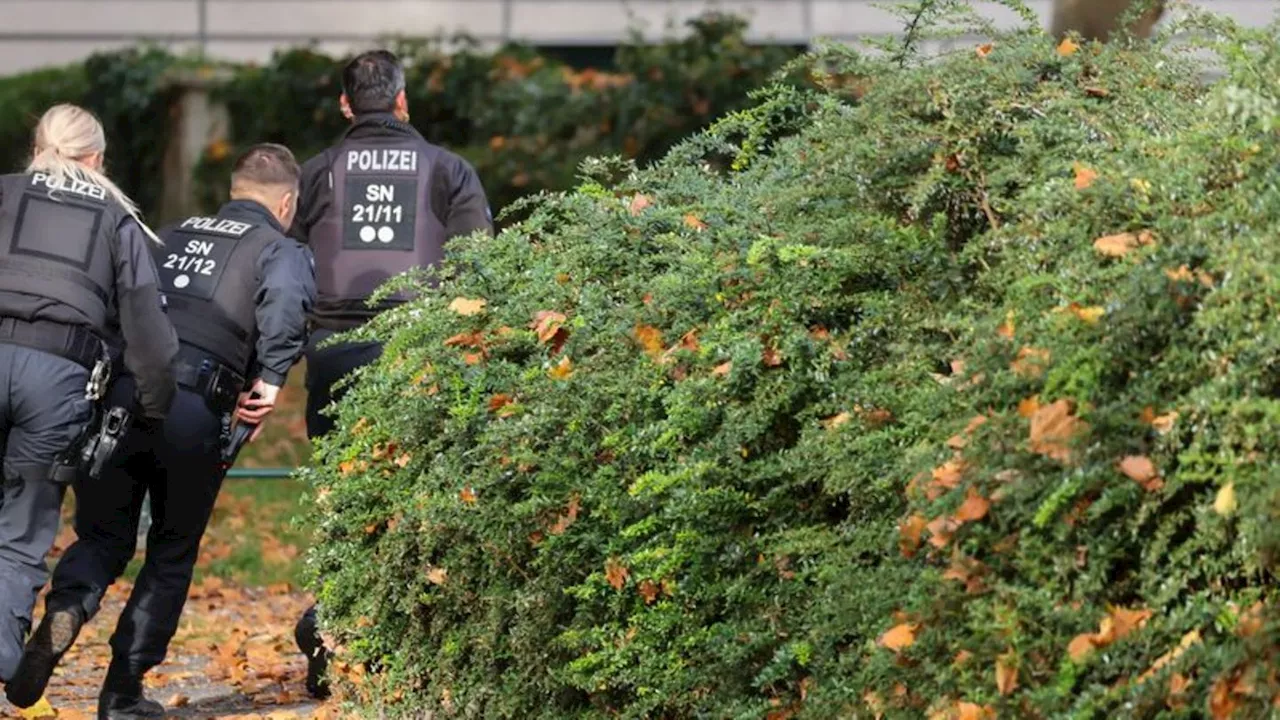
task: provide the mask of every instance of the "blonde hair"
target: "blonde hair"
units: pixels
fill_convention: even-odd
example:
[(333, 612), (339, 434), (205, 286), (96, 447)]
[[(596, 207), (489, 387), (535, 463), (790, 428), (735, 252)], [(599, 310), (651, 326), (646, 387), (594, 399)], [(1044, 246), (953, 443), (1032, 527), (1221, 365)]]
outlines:
[(27, 173), (43, 172), (52, 180), (51, 187), (59, 186), (69, 180), (77, 180), (98, 186), (133, 218), (150, 238), (157, 243), (161, 242), (155, 233), (143, 222), (136, 204), (104, 174), (86, 164), (87, 159), (96, 153), (104, 153), (106, 148), (105, 132), (99, 120), (89, 111), (71, 104), (58, 104), (46, 111), (36, 127), (33, 156), (26, 170)]

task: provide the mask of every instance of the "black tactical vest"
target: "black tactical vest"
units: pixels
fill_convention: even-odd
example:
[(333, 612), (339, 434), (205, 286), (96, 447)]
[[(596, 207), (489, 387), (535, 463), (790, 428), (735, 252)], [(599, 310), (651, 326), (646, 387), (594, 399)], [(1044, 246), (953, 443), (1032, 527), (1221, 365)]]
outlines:
[(309, 232), (309, 243), (315, 258), (317, 292), (320, 302), (366, 299), (374, 289), (391, 277), (415, 267), (427, 267), (441, 262), (444, 253), (445, 229), (430, 205), (430, 186), (435, 155), (430, 145), (418, 137), (406, 136), (351, 138), (329, 151), (329, 176), (331, 199), (327, 213)]
[[(58, 183), (43, 173), (0, 175), (3, 199), (0, 203), (0, 289), (51, 299), (75, 309), (89, 319), (92, 329), (100, 334), (104, 333), (114, 286), (114, 246), (116, 231), (128, 214), (98, 185), (68, 178)], [(0, 316), (17, 317), (16, 309), (0, 307)]]
[(163, 291), (168, 298), (168, 314), (181, 341), (211, 355), (239, 374), (247, 375), (256, 340), (255, 297), (258, 289), (257, 260), (268, 245), (281, 236), (273, 227), (220, 216), (214, 217), (191, 217), (160, 232), (165, 246), (154, 251)]

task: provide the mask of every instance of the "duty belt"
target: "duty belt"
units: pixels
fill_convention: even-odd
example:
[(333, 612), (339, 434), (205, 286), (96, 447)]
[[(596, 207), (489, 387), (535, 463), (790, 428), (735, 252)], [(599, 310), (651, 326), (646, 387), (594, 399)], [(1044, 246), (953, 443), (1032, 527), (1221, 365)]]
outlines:
[(0, 342), (14, 344), (53, 354), (74, 362), (91, 371), (102, 356), (102, 341), (90, 330), (83, 326), (66, 324), (50, 321), (26, 321), (9, 317), (0, 317)]
[(211, 411), (218, 414), (229, 412), (235, 409), (239, 394), (245, 386), (244, 377), (223, 364), (209, 357), (196, 364), (181, 359), (177, 361), (175, 369), (175, 379), (177, 384), (202, 395)]

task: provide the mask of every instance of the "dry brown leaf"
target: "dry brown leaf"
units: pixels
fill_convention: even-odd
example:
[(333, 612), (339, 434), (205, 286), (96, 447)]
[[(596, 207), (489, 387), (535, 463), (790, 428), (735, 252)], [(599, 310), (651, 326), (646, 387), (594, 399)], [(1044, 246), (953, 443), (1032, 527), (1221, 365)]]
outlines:
[(1166, 705), (1172, 710), (1178, 710), (1186, 706), (1186, 702), (1185, 696), (1190, 684), (1190, 680), (1185, 676), (1180, 673), (1175, 673), (1170, 676), (1168, 692), (1166, 699)]
[(1014, 335), (1016, 325), (1015, 322), (1015, 314), (1013, 310), (1008, 310), (1004, 322), (996, 330), (998, 336), (1008, 339), (1012, 339)]
[(1079, 45), (1069, 38), (1064, 38), (1057, 47), (1056, 52), (1063, 57), (1067, 57), (1072, 55), (1079, 50)]
[(1121, 640), (1132, 632), (1144, 626), (1153, 614), (1150, 610), (1130, 610), (1116, 606), (1111, 611), (1109, 616), (1112, 621), (1113, 631), (1111, 641)]
[(1074, 174), (1074, 185), (1077, 190), (1083, 190), (1088, 188), (1095, 182), (1098, 177), (1098, 173), (1094, 170), (1076, 162), (1073, 166)]
[(466, 504), (473, 505), (477, 503), (478, 499), (476, 493), (471, 488), (467, 487), (462, 489), (459, 494), (460, 500)]
[(962, 701), (957, 704), (955, 708), (957, 720), (993, 720), (996, 716), (994, 709), (989, 706), (982, 706), (966, 701)]
[(573, 363), (567, 355), (562, 357), (561, 361), (551, 368), (548, 373), (551, 378), (557, 380), (564, 380), (569, 378), (573, 373)]
[(886, 409), (880, 408), (866, 408), (855, 405), (854, 410), (858, 417), (869, 426), (873, 428), (879, 428), (892, 422), (894, 418), (892, 412)]
[(615, 558), (609, 558), (605, 563), (606, 578), (607, 582), (616, 590), (621, 590), (625, 584), (630, 575), (630, 571)]
[(1094, 635), (1090, 633), (1086, 633), (1075, 636), (1068, 646), (1068, 654), (1072, 662), (1079, 664), (1095, 650)]
[(928, 524), (926, 519), (919, 515), (913, 515), (899, 522), (899, 546), (901, 554), (907, 558), (913, 557), (920, 545), (923, 532)]
[(997, 688), (1000, 695), (1005, 696), (1010, 695), (1018, 686), (1018, 660), (1016, 655), (1012, 650), (997, 658), (995, 670)]
[(496, 412), (512, 404), (515, 401), (511, 395), (504, 393), (498, 393), (490, 397), (488, 404), (488, 409), (492, 412)]
[(994, 44), (990, 43), (986, 43), (978, 46), (976, 49), (976, 53), (979, 58), (986, 58), (994, 50)]
[(557, 333), (563, 326), (567, 320), (564, 314), (553, 311), (540, 311), (535, 314), (534, 319), (530, 326), (537, 334), (539, 341), (544, 344), (551, 342)]
[(972, 418), (962, 431), (948, 439), (947, 444), (950, 448), (957, 450), (963, 449), (968, 443), (968, 438), (974, 431), (989, 419), (984, 415), (979, 415)]
[(1201, 642), (1201, 632), (1197, 629), (1186, 633), (1177, 646), (1157, 659), (1150, 668), (1139, 676), (1138, 682), (1144, 682), (1157, 673), (1167, 665), (1175, 661), (1192, 646)]
[(1033, 378), (1042, 377), (1051, 359), (1051, 354), (1049, 350), (1031, 347), (1021, 347), (1018, 352), (1016, 358), (1011, 364), (1011, 369), (1017, 374), (1024, 377)]
[(634, 337), (644, 351), (651, 357), (656, 359), (662, 354), (664, 346), (662, 338), (661, 331), (655, 327), (647, 325), (637, 325), (634, 329)]
[(1103, 98), (1110, 96), (1110, 91), (1105, 88), (1094, 86), (1085, 87), (1085, 94), (1090, 97)]
[(394, 464), (401, 468), (405, 468), (411, 461), (412, 458), (410, 454), (404, 453), (399, 456), (394, 460)]
[(1195, 277), (1187, 265), (1184, 264), (1175, 270), (1166, 269), (1164, 273), (1170, 280), (1175, 282), (1180, 281), (1193, 282)]
[(1234, 682), (1229, 676), (1224, 674), (1218, 678), (1211, 689), (1208, 703), (1211, 720), (1228, 720), (1233, 717), (1240, 704), (1234, 693)]
[(974, 656), (969, 650), (960, 650), (954, 657), (952, 662), (953, 666), (962, 666), (970, 660)]
[(828, 430), (832, 430), (846, 424), (852, 417), (850, 413), (846, 412), (842, 412), (838, 414), (820, 421), (821, 426)]
[(731, 361), (727, 361), (715, 367), (712, 371), (711, 375), (718, 377), (726, 377), (732, 370), (733, 365)]
[(980, 495), (975, 488), (969, 487), (965, 500), (957, 510), (953, 517), (960, 524), (977, 521), (986, 516), (990, 507), (990, 501)]
[(1024, 418), (1031, 418), (1041, 407), (1039, 400), (1039, 396), (1035, 395), (1020, 401), (1017, 409), (1018, 415)]
[(1154, 244), (1154, 236), (1150, 231), (1144, 230), (1136, 234), (1128, 232), (1104, 236), (1095, 240), (1093, 244), (1096, 251), (1105, 256), (1119, 258), (1127, 255), (1141, 246)]
[(645, 601), (646, 605), (652, 604), (656, 599), (660, 591), (660, 586), (647, 578), (639, 584), (638, 591)]
[(927, 528), (931, 534), (929, 541), (931, 545), (940, 549), (946, 546), (950, 541), (959, 525), (953, 518), (946, 516), (941, 516), (927, 524)]
[(909, 647), (915, 642), (915, 631), (919, 625), (907, 623), (900, 623), (882, 634), (877, 641), (878, 646), (897, 652)]
[(1241, 614), (1237, 622), (1235, 629), (1235, 633), (1242, 638), (1247, 638), (1253, 636), (1262, 629), (1264, 625), (1263, 608), (1263, 603), (1259, 601)]
[[(185, 695), (179, 693), (172, 695), (164, 705), (168, 708), (179, 708), (187, 706), (191, 699)], [(59, 717), (63, 717), (63, 713), (59, 712)]]
[(684, 216), (683, 221), (685, 225), (697, 231), (701, 231), (707, 228), (707, 224), (700, 219), (695, 215), (690, 213)]
[(1072, 402), (1062, 399), (1041, 408), (1032, 415), (1030, 422), (1030, 450), (1065, 464), (1073, 463), (1074, 455), (1071, 444), (1078, 436), (1086, 434), (1090, 426), (1073, 415)]
[(470, 299), (462, 297), (457, 297), (449, 305), (450, 310), (462, 316), (472, 316), (483, 312), (487, 304), (485, 300), (481, 299)]
[(437, 567), (433, 567), (427, 571), (426, 576), (429, 582), (436, 585), (445, 585), (448, 578), (448, 574), (446, 569)]
[(762, 358), (765, 365), (769, 367), (776, 367), (782, 365), (782, 359), (780, 353), (774, 348), (770, 347), (766, 347), (763, 352)]
[(1105, 308), (1097, 306), (1082, 307), (1077, 303), (1072, 302), (1066, 309), (1069, 312), (1074, 315), (1079, 319), (1089, 324), (1097, 324), (1101, 318), (1105, 315)]
[(926, 498), (932, 500), (959, 486), (965, 467), (963, 461), (957, 459), (953, 459), (934, 469), (931, 474), (931, 479), (926, 489)]
[(566, 512), (558, 517), (557, 522), (548, 531), (553, 535), (561, 535), (576, 521), (580, 508), (580, 496), (575, 492), (570, 499)]
[(1163, 480), (1159, 475), (1152, 461), (1147, 456), (1127, 456), (1120, 461), (1119, 468), (1123, 474), (1136, 482), (1149, 492), (1155, 492), (1163, 488)]
[(642, 213), (644, 209), (652, 205), (653, 201), (651, 197), (643, 194), (635, 194), (629, 204), (629, 211), (632, 216), (638, 216)]

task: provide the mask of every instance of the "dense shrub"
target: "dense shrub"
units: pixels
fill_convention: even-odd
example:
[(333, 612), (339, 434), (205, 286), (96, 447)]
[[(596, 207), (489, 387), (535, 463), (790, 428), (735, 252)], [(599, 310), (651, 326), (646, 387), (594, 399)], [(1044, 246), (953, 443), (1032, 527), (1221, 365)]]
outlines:
[[(437, 41), (402, 41), (394, 49), (407, 63), (406, 83), (412, 121), (426, 138), (462, 154), (476, 166), (495, 211), (532, 192), (571, 188), (578, 163), (593, 155), (620, 153), (645, 161), (658, 158), (678, 140), (706, 125), (714, 117), (747, 105), (747, 92), (760, 85), (795, 53), (782, 47), (748, 45), (743, 38), (748, 23), (734, 16), (709, 14), (690, 22), (688, 36), (652, 45), (635, 42), (618, 47), (610, 70), (576, 69), (521, 45), (486, 52), (469, 45), (448, 53)], [(338, 108), (343, 60), (301, 48), (276, 55), (268, 66), (245, 69), (222, 92), (232, 112), (233, 146), (268, 141), (287, 143), (301, 157), (309, 157), (333, 142), (347, 125)], [(233, 147), (214, 147), (202, 174), (206, 203), (213, 204), (225, 193), (225, 177), (235, 153)]]
[(544, 718), (1123, 717), (1261, 717), (1275, 695), (1273, 601), (1280, 458), (1275, 277), (1280, 276), (1279, 99), (1273, 86), (1280, 50), (1272, 36), (1222, 35), (1227, 78), (1210, 88), (1196, 83), (1197, 67), (1164, 43), (1150, 49), (1055, 44), (1037, 32), (1010, 34), (933, 62), (836, 50), (808, 60), (821, 92), (780, 85), (643, 171), (608, 159), (587, 163), (576, 191), (543, 197), (498, 238), (458, 241), (439, 288), (406, 305), (358, 333), (387, 340), (384, 360), (358, 376), (335, 433), (318, 444), (313, 517), (323, 537), (311, 557), (327, 624), (341, 647), (335, 674), (350, 699), (393, 715)]

